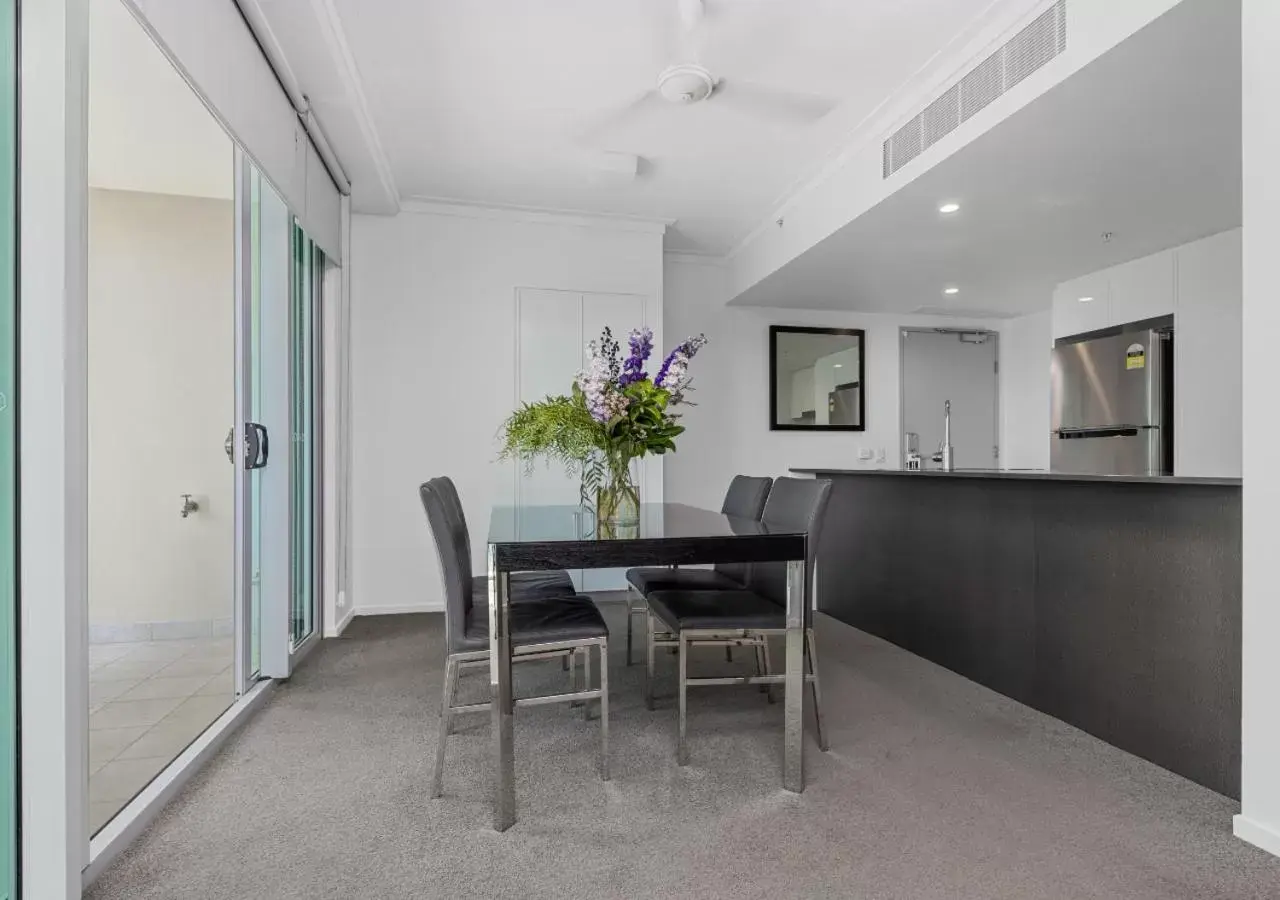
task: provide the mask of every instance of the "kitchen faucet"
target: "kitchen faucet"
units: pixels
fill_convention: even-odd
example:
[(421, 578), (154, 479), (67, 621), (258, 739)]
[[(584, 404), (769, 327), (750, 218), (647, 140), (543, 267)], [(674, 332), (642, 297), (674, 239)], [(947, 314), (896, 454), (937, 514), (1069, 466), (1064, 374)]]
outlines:
[(953, 450), (951, 439), (950, 421), (951, 413), (951, 400), (946, 400), (944, 404), (944, 437), (938, 451), (932, 455), (932, 461), (940, 464), (943, 471), (954, 471)]

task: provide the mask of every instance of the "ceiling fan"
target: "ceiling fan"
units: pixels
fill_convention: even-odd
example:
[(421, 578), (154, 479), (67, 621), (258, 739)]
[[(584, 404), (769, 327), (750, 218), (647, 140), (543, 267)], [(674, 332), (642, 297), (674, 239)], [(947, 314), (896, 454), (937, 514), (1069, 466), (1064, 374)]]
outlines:
[(709, 20), (703, 0), (676, 0), (679, 20), (676, 61), (658, 74), (655, 85), (626, 102), (600, 114), (579, 133), (579, 139), (586, 143), (596, 144), (607, 140), (609, 131), (631, 120), (677, 106), (690, 106), (710, 101), (739, 115), (783, 124), (806, 125), (821, 119), (835, 107), (834, 101), (824, 96), (778, 89), (742, 80), (721, 78), (699, 62)]

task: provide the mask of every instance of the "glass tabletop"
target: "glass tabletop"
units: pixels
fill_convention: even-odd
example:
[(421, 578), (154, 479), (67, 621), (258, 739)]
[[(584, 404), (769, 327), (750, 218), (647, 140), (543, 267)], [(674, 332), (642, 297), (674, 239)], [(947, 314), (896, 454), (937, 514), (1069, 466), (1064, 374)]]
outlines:
[(777, 530), (751, 519), (726, 515), (722, 513), (677, 503), (641, 504), (638, 522), (632, 525), (610, 525), (598, 527), (593, 511), (577, 505), (559, 505), (495, 506), (492, 511), (488, 540), (490, 544), (541, 543), (599, 541), (652, 540), (656, 539), (687, 540), (703, 538), (732, 538), (736, 536), (793, 535), (803, 533), (792, 529)]

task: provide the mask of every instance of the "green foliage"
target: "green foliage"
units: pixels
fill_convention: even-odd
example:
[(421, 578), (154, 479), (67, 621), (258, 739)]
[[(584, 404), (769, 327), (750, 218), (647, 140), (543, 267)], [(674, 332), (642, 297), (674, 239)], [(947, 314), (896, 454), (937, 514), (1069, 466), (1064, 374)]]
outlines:
[(685, 430), (667, 410), (670, 400), (669, 391), (654, 386), (651, 381), (645, 379), (633, 383), (622, 389), (629, 402), (625, 413), (613, 418), (602, 426), (606, 437), (605, 454), (616, 456), (626, 461), (650, 454), (664, 454), (675, 449), (674, 439)]
[(518, 458), (523, 459), (527, 470), (531, 471), (534, 459), (538, 457), (562, 464), (570, 474), (579, 474), (585, 462), (599, 449), (602, 437), (600, 424), (591, 418), (579, 391), (575, 388), (574, 397), (550, 396), (536, 403), (525, 403), (508, 417), (501, 429), (503, 443), (499, 456), (503, 460)]

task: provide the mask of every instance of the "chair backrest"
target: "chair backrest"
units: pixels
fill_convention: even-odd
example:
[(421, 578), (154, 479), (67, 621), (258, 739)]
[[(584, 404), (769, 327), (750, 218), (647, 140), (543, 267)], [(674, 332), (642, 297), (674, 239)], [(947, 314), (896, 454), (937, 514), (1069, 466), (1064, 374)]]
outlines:
[[(832, 484), (827, 480), (783, 477), (775, 479), (761, 518), (762, 524), (777, 530), (806, 532), (807, 538), (807, 559), (810, 575), (805, 584), (805, 598), (806, 618), (811, 607), (814, 564)], [(754, 564), (749, 587), (784, 607), (786, 602), (786, 562)]]
[(460, 535), (465, 535), (465, 524), (454, 514), (447, 490), (441, 484), (442, 479), (437, 478), (421, 484), (419, 492), (435, 542), (445, 593), (446, 635), (449, 646), (454, 647), (460, 643), (466, 627), (466, 618), (473, 605), (470, 558), (462, 553), (464, 543)]
[[(720, 509), (723, 514), (748, 518), (754, 521), (760, 521), (773, 481), (772, 478), (737, 475), (732, 480)], [(714, 567), (717, 572), (728, 576), (741, 583), (746, 583), (750, 577), (751, 564), (723, 563)]]
[(445, 500), (449, 503), (456, 522), (461, 525), (461, 534), (463, 559), (468, 566), (471, 562), (471, 546), (469, 532), (466, 522), (464, 510), (460, 495), (453, 480), (447, 476), (439, 476), (433, 480)]

